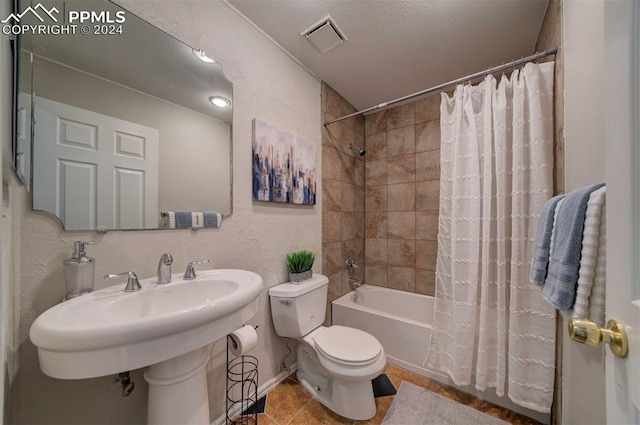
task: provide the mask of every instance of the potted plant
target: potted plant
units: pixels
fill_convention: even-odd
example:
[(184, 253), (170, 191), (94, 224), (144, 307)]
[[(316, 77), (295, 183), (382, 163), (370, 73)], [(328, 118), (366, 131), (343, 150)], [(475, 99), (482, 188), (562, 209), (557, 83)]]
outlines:
[(312, 252), (304, 250), (287, 254), (285, 260), (289, 273), (291, 283), (298, 283), (309, 279), (313, 276), (312, 267), (317, 255)]

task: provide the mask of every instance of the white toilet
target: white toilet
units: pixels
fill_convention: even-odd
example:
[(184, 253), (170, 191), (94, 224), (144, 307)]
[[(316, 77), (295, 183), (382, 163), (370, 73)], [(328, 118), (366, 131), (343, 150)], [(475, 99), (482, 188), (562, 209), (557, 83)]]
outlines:
[(378, 376), (383, 370), (386, 363), (386, 357), (383, 348), (376, 338), (365, 332), (352, 328), (341, 326), (324, 327), (328, 285), (327, 277), (315, 273), (311, 279), (299, 284), (286, 283), (269, 288), (269, 292), (272, 315), (276, 332), (279, 336), (298, 339), (299, 343), (297, 354), (298, 370), (297, 375), (299, 382), (325, 406), (341, 416), (356, 420), (366, 420), (375, 416), (376, 410), (371, 380)]

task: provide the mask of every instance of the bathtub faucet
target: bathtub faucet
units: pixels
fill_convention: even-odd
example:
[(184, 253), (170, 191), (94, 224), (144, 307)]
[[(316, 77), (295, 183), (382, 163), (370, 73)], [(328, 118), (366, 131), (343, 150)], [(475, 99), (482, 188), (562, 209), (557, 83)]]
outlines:
[(348, 274), (348, 275), (352, 275), (356, 268), (357, 269), (359, 267), (351, 257), (350, 257), (346, 260), (345, 264), (346, 270)]
[(360, 292), (356, 290), (362, 285), (362, 284), (360, 280), (356, 278), (349, 277), (348, 280), (349, 285), (351, 290), (353, 290), (353, 292), (351, 298), (354, 303), (357, 303), (359, 298), (358, 293)]

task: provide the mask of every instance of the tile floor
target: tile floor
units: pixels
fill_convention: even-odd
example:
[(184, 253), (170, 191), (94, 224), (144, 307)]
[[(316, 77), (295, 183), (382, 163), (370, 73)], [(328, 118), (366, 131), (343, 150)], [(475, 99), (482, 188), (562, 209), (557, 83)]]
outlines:
[[(329, 425), (333, 424), (370, 425), (377, 425), (381, 423), (395, 396), (389, 396), (376, 398), (377, 410), (376, 416), (368, 421), (355, 421), (342, 418), (331, 411), (312, 398), (295, 379), (295, 373), (268, 392), (265, 413), (258, 414), (258, 424), (263, 425)], [(534, 425), (541, 425), (539, 422), (493, 404), (478, 399), (473, 396), (392, 365), (388, 364), (384, 371), (397, 390), (403, 380), (427, 389), (515, 425), (529, 424)]]

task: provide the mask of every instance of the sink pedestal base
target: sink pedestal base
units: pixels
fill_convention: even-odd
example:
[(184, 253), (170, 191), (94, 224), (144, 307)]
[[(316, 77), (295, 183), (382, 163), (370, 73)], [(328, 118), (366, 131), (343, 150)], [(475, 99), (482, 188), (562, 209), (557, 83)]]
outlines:
[(208, 346), (151, 366), (144, 373), (144, 378), (149, 384), (147, 424), (152, 425), (210, 425), (206, 367), (208, 359)]

